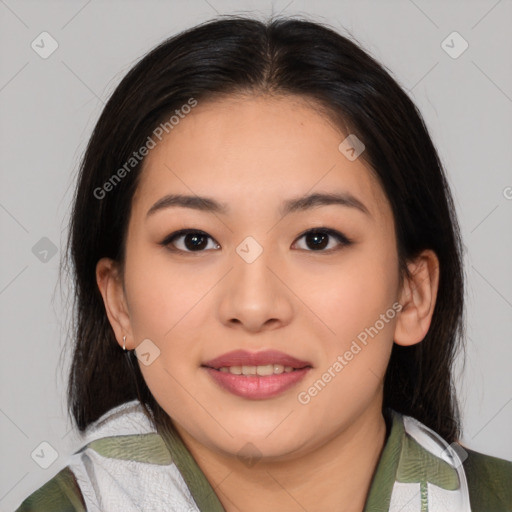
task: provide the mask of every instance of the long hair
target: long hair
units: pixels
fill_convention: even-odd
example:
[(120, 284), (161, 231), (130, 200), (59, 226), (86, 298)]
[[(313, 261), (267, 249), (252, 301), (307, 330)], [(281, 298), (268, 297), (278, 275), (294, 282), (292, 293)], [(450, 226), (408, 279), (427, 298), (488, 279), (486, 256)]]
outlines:
[(75, 289), (73, 337), (74, 346), (68, 386), (68, 407), (80, 432), (111, 408), (137, 398), (157, 427), (166, 428), (167, 416), (151, 394), (143, 378), (133, 352), (124, 353), (115, 340), (96, 281), (95, 270), (99, 258), (107, 256), (123, 264), (128, 219), (143, 160), (134, 165), (108, 194), (98, 193), (112, 177), (145, 143), (156, 127), (192, 98), (199, 102), (224, 95), (255, 94), (297, 95), (313, 101), (345, 131), (356, 135), (367, 147), (362, 155), (379, 181), (391, 205), (394, 217), (401, 278), (407, 273), (406, 262), (425, 249), (432, 249), (440, 261), (440, 279), (437, 298), (430, 329), (422, 342), (407, 348), (394, 344), (384, 383), (384, 406), (416, 418), (451, 442), (459, 437), (460, 422), (452, 375), (454, 358), (461, 344), (463, 329), (463, 284), (461, 240), (453, 202), (442, 165), (419, 110), (384, 67), (354, 42), (324, 25), (303, 19), (281, 18), (264, 21), (235, 16), (209, 21), (169, 38), (145, 55), (124, 77), (107, 102), (95, 127), (81, 162), (71, 217), (68, 247)]

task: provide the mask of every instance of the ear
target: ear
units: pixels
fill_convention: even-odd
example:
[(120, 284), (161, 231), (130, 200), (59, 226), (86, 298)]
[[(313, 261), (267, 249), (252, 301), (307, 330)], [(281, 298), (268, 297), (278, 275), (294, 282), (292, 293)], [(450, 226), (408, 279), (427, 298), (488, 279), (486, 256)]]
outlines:
[(426, 335), (430, 326), (436, 301), (439, 281), (439, 261), (436, 254), (431, 250), (425, 250), (412, 261), (408, 263), (409, 275), (404, 277), (404, 282), (400, 294), (399, 303), (403, 306), (396, 321), (394, 340), (398, 345), (407, 346), (413, 345), (422, 341)]
[(126, 336), (126, 348), (129, 349), (129, 345), (133, 344), (133, 339), (128, 309), (122, 280), (119, 269), (118, 264), (109, 258), (101, 258), (96, 265), (96, 281), (102, 296), (109, 321), (114, 331), (117, 341), (122, 348), (123, 344), (123, 336)]

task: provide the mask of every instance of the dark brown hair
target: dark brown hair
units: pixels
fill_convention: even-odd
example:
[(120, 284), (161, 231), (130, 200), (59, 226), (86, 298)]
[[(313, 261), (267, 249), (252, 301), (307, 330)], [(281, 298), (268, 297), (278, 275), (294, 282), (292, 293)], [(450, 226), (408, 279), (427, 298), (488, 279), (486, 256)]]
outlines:
[(315, 102), (337, 121), (341, 130), (357, 135), (367, 147), (362, 155), (383, 187), (393, 210), (401, 275), (407, 272), (406, 262), (425, 249), (433, 249), (440, 261), (440, 279), (437, 300), (429, 333), (421, 343), (406, 348), (394, 344), (384, 383), (384, 406), (416, 418), (451, 442), (459, 437), (460, 422), (452, 375), (453, 362), (463, 335), (463, 281), (460, 234), (452, 199), (441, 162), (419, 111), (387, 70), (357, 44), (324, 25), (303, 19), (281, 18), (266, 22), (240, 17), (228, 17), (209, 21), (168, 39), (144, 56), (125, 76), (107, 102), (95, 127), (81, 163), (71, 219), (68, 247), (75, 287), (74, 350), (69, 378), (68, 403), (72, 415), (80, 432), (112, 407), (137, 398), (157, 428), (167, 428), (168, 417), (153, 397), (143, 379), (134, 352), (124, 353), (115, 340), (95, 278), (95, 267), (100, 258), (109, 257), (123, 263), (125, 239), (132, 201), (143, 159), (101, 199), (93, 192), (103, 186), (147, 140), (157, 126), (191, 98), (201, 102), (226, 94), (266, 94), (297, 95)]

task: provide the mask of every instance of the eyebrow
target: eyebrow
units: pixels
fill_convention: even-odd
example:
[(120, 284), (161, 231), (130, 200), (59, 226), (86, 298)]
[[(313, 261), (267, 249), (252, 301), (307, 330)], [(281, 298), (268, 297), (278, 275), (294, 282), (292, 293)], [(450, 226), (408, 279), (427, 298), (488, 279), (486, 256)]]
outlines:
[[(279, 210), (282, 216), (299, 211), (305, 211), (317, 207), (331, 205), (339, 205), (356, 209), (369, 216), (371, 216), (369, 211), (361, 201), (348, 192), (341, 193), (315, 193), (290, 199), (283, 202)], [(193, 195), (169, 194), (156, 201), (147, 212), (146, 218), (161, 210), (172, 207), (180, 207), (222, 214), (229, 214), (229, 208), (227, 204), (219, 202), (212, 198)]]

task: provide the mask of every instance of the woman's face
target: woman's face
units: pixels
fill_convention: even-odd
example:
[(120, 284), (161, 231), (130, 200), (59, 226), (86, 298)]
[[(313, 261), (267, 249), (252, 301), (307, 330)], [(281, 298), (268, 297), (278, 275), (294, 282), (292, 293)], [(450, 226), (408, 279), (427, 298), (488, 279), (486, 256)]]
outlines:
[[(142, 374), (156, 400), (179, 428), (207, 448), (226, 454), (236, 455), (241, 449), (283, 459), (313, 450), (370, 412), (380, 414), (383, 378), (393, 342), (399, 286), (398, 262), (392, 212), (381, 187), (361, 159), (339, 148), (344, 136), (313, 105), (295, 97), (270, 98), (262, 96), (219, 100), (197, 105), (147, 156), (133, 203), (128, 230), (123, 290), (127, 317), (127, 348), (132, 349), (145, 340), (138, 351)], [(291, 209), (286, 206), (314, 194), (330, 194), (342, 197), (338, 202), (301, 200)], [(190, 196), (188, 203), (169, 200), (169, 196)], [(171, 237), (174, 232), (191, 229), (191, 234)]]

